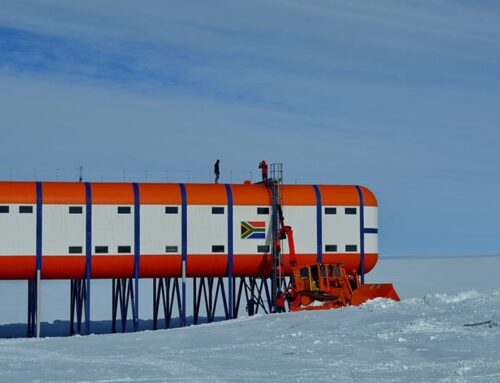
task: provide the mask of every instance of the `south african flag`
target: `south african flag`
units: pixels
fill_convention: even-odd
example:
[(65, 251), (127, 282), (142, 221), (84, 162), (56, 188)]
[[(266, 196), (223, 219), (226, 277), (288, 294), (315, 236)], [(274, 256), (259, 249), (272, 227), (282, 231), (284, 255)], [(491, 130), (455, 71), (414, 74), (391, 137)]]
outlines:
[(265, 239), (265, 221), (241, 221), (241, 239)]

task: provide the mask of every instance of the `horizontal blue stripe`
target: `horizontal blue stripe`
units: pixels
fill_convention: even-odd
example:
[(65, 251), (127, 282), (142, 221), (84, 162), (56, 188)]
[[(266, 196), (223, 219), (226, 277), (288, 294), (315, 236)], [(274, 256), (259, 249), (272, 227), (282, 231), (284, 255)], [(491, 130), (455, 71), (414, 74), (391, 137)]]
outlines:
[(265, 233), (253, 233), (249, 235), (246, 239), (265, 239)]

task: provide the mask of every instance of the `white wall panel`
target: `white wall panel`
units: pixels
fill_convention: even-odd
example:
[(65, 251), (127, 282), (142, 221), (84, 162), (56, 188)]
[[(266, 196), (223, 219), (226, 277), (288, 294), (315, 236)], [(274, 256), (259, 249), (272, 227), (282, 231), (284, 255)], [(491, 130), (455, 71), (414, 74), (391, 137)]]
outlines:
[(82, 254), (70, 254), (72, 255), (81, 256), (85, 254), (85, 241), (86, 233), (85, 206), (81, 205), (70, 205), (73, 206), (79, 206), (83, 209), (81, 214), (69, 214), (69, 205), (43, 205), (43, 215), (42, 246), (44, 255), (69, 255), (69, 246), (78, 246), (82, 247)]
[(224, 208), (224, 214), (212, 214), (212, 206), (200, 205), (191, 205), (187, 207), (188, 218), (187, 216), (188, 228), (187, 234), (188, 248), (188, 254), (212, 254), (212, 245), (224, 245), (224, 253), (227, 253), (227, 244), (228, 240), (227, 235), (227, 206), (216, 206)]
[(364, 208), (364, 227), (367, 228), (378, 228), (378, 208), (369, 206)]
[(378, 234), (370, 233), (369, 234), (365, 234), (365, 253), (378, 253)]
[(108, 246), (109, 250), (108, 254), (118, 254), (117, 246), (130, 246), (132, 254), (134, 250), (134, 206), (126, 205), (119, 205), (120, 206), (130, 206), (131, 210), (131, 214), (117, 214), (118, 205), (97, 205), (93, 205), (92, 209), (92, 238), (93, 254), (95, 254), (95, 246)]
[[(32, 206), (33, 210), (33, 213), (19, 213), (19, 205), (9, 205), (9, 213), (0, 213), (0, 255), (35, 255), (36, 251), (36, 205), (23, 204), (22, 206)], [(4, 206), (8, 204), (1, 204)]]
[[(292, 227), (294, 234), (294, 240), (296, 253), (301, 254), (316, 254), (317, 248), (317, 210), (316, 206), (283, 206), (283, 214), (285, 218), (285, 224)], [(283, 253), (289, 253), (287, 240), (284, 240), (282, 245)]]
[(182, 223), (181, 206), (177, 206), (178, 210), (178, 214), (165, 214), (165, 205), (141, 205), (141, 254), (167, 254), (165, 250), (166, 246), (177, 246), (177, 253), (167, 253), (169, 254), (181, 254), (181, 227)]
[[(270, 252), (272, 251), (271, 240), (271, 231), (270, 231), (272, 216), (272, 211), (271, 207), (262, 205), (263, 206), (233, 206), (233, 220), (234, 254), (257, 254), (258, 246), (263, 245), (269, 245)], [(265, 222), (266, 235), (266, 239), (253, 239), (251, 238), (241, 239), (241, 222), (245, 221)], [(267, 207), (269, 210), (269, 214), (257, 214), (257, 207)]]
[(359, 207), (352, 206), (351, 208), (356, 208), (356, 214), (350, 215), (345, 214), (345, 206), (337, 206), (337, 214), (324, 214), (325, 207), (323, 207), (323, 252), (325, 245), (337, 245), (337, 252), (344, 253), (346, 245), (358, 245), (358, 253), (360, 249), (359, 237), (360, 235), (359, 214)]

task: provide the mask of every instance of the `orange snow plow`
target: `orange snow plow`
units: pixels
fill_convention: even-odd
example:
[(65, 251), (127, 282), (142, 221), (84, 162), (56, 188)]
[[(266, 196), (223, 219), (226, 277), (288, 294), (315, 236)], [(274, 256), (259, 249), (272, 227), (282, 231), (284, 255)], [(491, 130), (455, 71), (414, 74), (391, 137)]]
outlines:
[(359, 305), (371, 299), (378, 298), (385, 298), (392, 299), (396, 301), (400, 300), (392, 284), (361, 284), (358, 274), (348, 274), (341, 263), (335, 263), (327, 264), (317, 263), (311, 265), (292, 267), (293, 281), (291, 287), (287, 290), (286, 294), (289, 304), (289, 311), (296, 311), (339, 308), (350, 305)]

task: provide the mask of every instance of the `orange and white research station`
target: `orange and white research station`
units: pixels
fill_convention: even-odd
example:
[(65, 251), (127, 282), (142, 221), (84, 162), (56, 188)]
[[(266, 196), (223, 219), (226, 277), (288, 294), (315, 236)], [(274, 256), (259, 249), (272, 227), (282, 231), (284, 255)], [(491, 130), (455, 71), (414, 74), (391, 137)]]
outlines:
[[(295, 240), (292, 252), (285, 240), (280, 247), (280, 278), (292, 275), (291, 263), (296, 267), (313, 264), (342, 264), (346, 272), (361, 278), (375, 266), (378, 256), (377, 202), (372, 192), (361, 186), (312, 185), (280, 185), (272, 183), (242, 184), (52, 182), (0, 182), (0, 280), (28, 280), (28, 313), (27, 336), (40, 336), (41, 279), (66, 279), (71, 281), (70, 333), (90, 334), (90, 284), (92, 279), (112, 279), (112, 332), (116, 331), (116, 317), (121, 316), (122, 331), (126, 331), (127, 315), (130, 308), (135, 331), (139, 329), (139, 279), (153, 278), (153, 329), (157, 328), (158, 318), (164, 312), (166, 328), (171, 326), (173, 315), (178, 314), (180, 325), (188, 324), (187, 309), (192, 306), (192, 324), (200, 323), (204, 309), (207, 322), (214, 320), (217, 310), (223, 309), (226, 319), (234, 318), (245, 304), (248, 315), (274, 311), (277, 291), (273, 253), (276, 248), (276, 213), (279, 209), (281, 223), (293, 228)], [(277, 196), (273, 185), (279, 185), (279, 204), (273, 196)]]
[[(181, 184), (29, 182), (0, 182), (0, 279), (34, 279), (38, 261), (42, 279), (78, 279), (86, 277), (86, 267), (90, 264), (90, 278), (133, 278), (136, 266), (139, 278), (181, 277), (183, 261), (187, 277), (224, 277), (230, 275), (237, 277), (267, 277), (271, 271), (271, 192), (264, 184)], [(282, 209), (287, 224), (294, 228), (297, 261), (299, 265), (315, 262), (342, 262), (348, 272), (353, 270), (360, 274), (361, 258), (364, 258), (364, 274), (375, 266), (378, 256), (377, 202), (372, 192), (365, 187), (326, 185), (282, 185)], [(288, 250), (285, 242), (281, 252), (286, 259)]]

